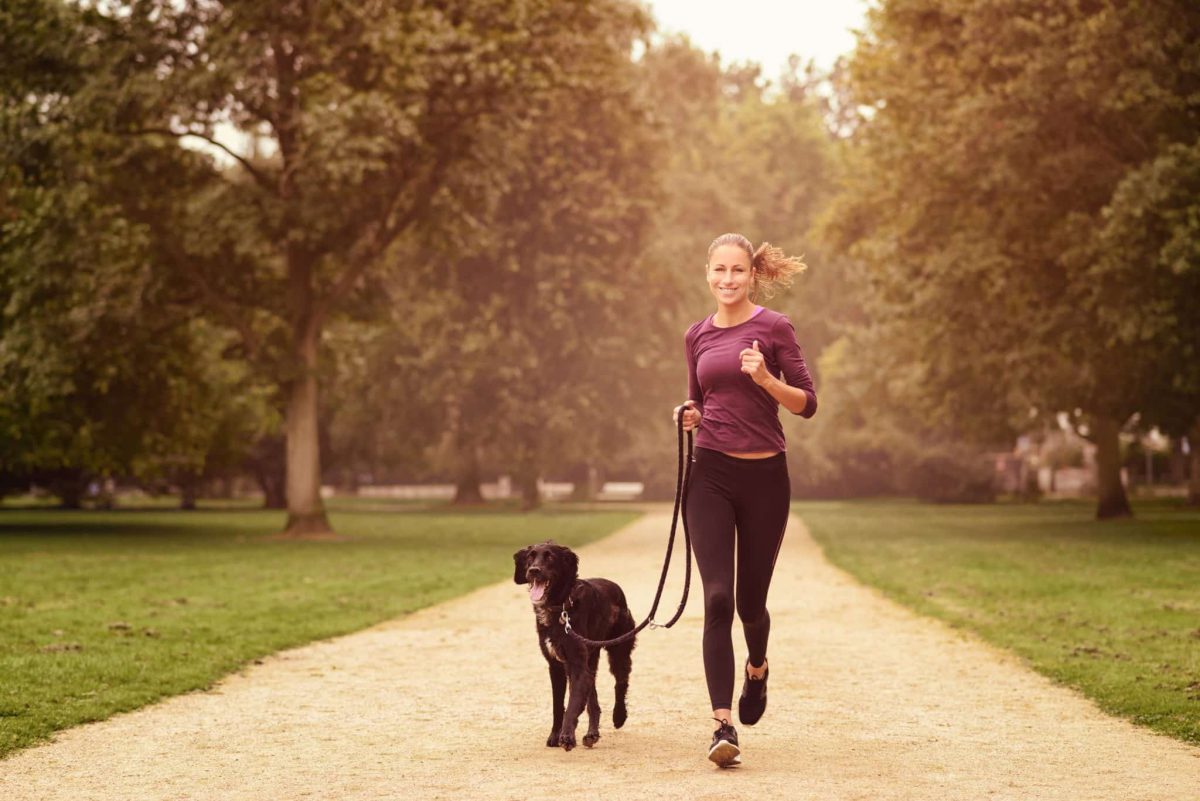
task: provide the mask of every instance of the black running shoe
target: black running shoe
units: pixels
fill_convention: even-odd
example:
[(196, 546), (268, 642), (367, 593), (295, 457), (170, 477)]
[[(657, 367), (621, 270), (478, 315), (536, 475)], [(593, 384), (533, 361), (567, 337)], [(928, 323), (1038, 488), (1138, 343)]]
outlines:
[(739, 718), (744, 725), (753, 725), (758, 722), (765, 710), (767, 702), (767, 679), (769, 675), (769, 667), (765, 670), (761, 679), (754, 679), (749, 674), (750, 661), (747, 657), (743, 688), (738, 704)]
[(737, 733), (734, 727), (726, 720), (717, 719), (721, 725), (713, 734), (712, 744), (708, 753), (708, 758), (722, 768), (734, 766), (740, 764), (738, 740)]

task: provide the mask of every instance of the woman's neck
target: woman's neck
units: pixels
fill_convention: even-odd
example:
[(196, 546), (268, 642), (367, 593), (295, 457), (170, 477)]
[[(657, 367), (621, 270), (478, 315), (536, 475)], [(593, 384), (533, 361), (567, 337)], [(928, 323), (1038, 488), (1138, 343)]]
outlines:
[(755, 304), (747, 300), (743, 303), (731, 308), (724, 305), (719, 305), (713, 319), (714, 325), (724, 328), (740, 324), (750, 319), (754, 314), (757, 308)]

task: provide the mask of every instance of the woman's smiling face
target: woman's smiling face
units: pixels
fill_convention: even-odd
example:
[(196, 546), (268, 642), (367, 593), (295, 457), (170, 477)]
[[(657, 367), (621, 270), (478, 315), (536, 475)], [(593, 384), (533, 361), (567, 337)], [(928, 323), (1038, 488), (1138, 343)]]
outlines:
[(710, 256), (707, 267), (707, 278), (710, 290), (719, 304), (729, 307), (735, 307), (749, 301), (749, 293), (752, 281), (751, 259), (744, 249), (736, 245), (728, 244), (717, 247)]

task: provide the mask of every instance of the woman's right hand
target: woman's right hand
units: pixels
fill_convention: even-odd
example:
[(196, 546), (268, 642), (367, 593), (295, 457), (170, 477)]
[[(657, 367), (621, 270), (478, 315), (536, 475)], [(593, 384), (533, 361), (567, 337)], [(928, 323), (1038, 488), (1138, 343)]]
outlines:
[(695, 400), (688, 399), (683, 405), (676, 407), (673, 411), (673, 422), (678, 424), (680, 411), (683, 410), (683, 425), (684, 431), (691, 431), (699, 427), (702, 416), (700, 410), (694, 408)]

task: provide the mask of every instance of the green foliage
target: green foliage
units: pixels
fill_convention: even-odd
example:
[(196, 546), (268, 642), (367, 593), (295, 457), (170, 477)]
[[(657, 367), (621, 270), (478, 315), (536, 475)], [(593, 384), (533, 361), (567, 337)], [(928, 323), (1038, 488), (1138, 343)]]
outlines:
[(1109, 334), (1108, 346), (1135, 349), (1145, 367), (1140, 373), (1148, 385), (1141, 405), (1143, 421), (1155, 424), (1174, 435), (1181, 436), (1200, 415), (1200, 318), (1194, 298), (1200, 297), (1200, 140), (1167, 146), (1159, 156), (1125, 175), (1101, 217), (1103, 224), (1096, 238), (1097, 253), (1088, 270), (1093, 298)]
[(895, 503), (800, 504), (796, 509), (833, 562), (899, 602), (974, 633), (1025, 658), (1034, 669), (1091, 697), (1105, 710), (1179, 739), (1200, 744), (1200, 706), (1195, 699), (1200, 654), (1195, 587), (1200, 579), (1200, 516), (1175, 503), (1139, 504), (1138, 519), (1100, 524), (1087, 518), (1087, 508), (1078, 503), (983, 507), (925, 506)]
[(190, 192), (201, 193), (212, 173), (208, 159), (175, 146), (116, 137), (111, 129), (113, 110), (99, 106), (89, 94), (87, 75), (100, 56), (84, 45), (89, 27), (107, 24), (97, 14), (57, 3), (26, 3), (19, 13), (0, 18), (0, 37), (14, 43), (12, 65), (3, 72), (7, 90), (0, 112), (6, 168), (0, 192), (0, 370), (0, 471), (54, 484), (71, 505), (90, 476), (126, 475), (149, 481), (197, 477), (215, 464), (213, 453), (224, 448), (226, 464), (238, 458), (236, 441), (263, 416), (251, 380), (223, 360), (226, 338), (196, 317), (196, 310), (175, 286), (175, 271), (189, 262), (181, 254), (178, 231), (187, 227)]
[[(1188, 353), (1175, 342), (1195, 338), (1195, 304), (1162, 308), (1195, 292), (1194, 270), (1146, 272), (1167, 243), (1188, 240), (1187, 212), (1195, 197), (1180, 160), (1196, 137), (1200, 75), (1200, 15), (1190, 3), (1043, 3), (1032, 0), (906, 0), (876, 8), (849, 68), (848, 93), (867, 111), (847, 151), (847, 184), (822, 229), (831, 245), (859, 260), (866, 270), (867, 312), (880, 333), (867, 338), (879, 351), (854, 353), (878, 370), (908, 370), (922, 376), (914, 400), (951, 440), (996, 441), (1030, 424), (1030, 409), (1045, 417), (1074, 408), (1121, 423), (1137, 411), (1166, 423), (1167, 408), (1196, 410)], [(1158, 174), (1171, 173), (1158, 215), (1171, 232), (1130, 236), (1117, 221), (1138, 219), (1139, 188), (1161, 157)]]
[[(501, 123), (490, 123), (466, 162), (448, 172), (425, 227), (400, 240), (388, 258), (399, 267), (377, 283), (382, 327), (345, 334), (361, 338), (360, 355), (346, 367), (334, 440), (354, 447), (351, 460), (375, 473), (389, 468), (454, 476), (515, 469), (531, 481), (549, 469), (560, 472), (580, 462), (600, 460), (629, 439), (630, 422), (611, 413), (628, 405), (649, 368), (645, 356), (628, 357), (638, 333), (653, 330), (659, 271), (651, 267), (636, 277), (630, 266), (642, 248), (656, 192), (655, 180), (661, 144), (653, 139), (629, 54), (647, 19), (620, 4), (599, 7), (590, 35), (560, 61), (557, 80), (532, 97), (512, 98), (513, 107), (498, 106)], [(501, 122), (510, 115), (522, 123), (510, 131)], [(394, 408), (402, 396), (409, 409)]]
[[(518, 133), (481, 140), (481, 158), (506, 169), (453, 171), (445, 199), (438, 199), (438, 226), (401, 245), (397, 258), (410, 263), (434, 257), (440, 268), (430, 277), (410, 269), (379, 287), (393, 311), (387, 330), (373, 338), (348, 389), (336, 437), (356, 443), (357, 454), (400, 454), (401, 448), (378, 444), (405, 438), (442, 472), (506, 471), (586, 477), (585, 464), (624, 478), (670, 478), (673, 435), (667, 409), (681, 400), (685, 362), (679, 356), (682, 330), (713, 303), (703, 283), (704, 251), (711, 236), (740, 227), (802, 253), (805, 230), (832, 189), (833, 151), (813, 102), (802, 93), (768, 93), (752, 67), (724, 68), (680, 39), (650, 47), (639, 64), (631, 66), (626, 54), (644, 19), (616, 17), (563, 67), (575, 80), (526, 109), (527, 126)], [(818, 263), (827, 296), (801, 304), (789, 294), (779, 300), (820, 348), (830, 329), (838, 276)], [(389, 398), (412, 397), (420, 424), (414, 429)], [(398, 301), (416, 295), (431, 299), (430, 310), (412, 310)]]
[[(645, 401), (638, 391), (652, 375), (651, 355), (638, 343), (655, 338), (662, 330), (659, 308), (672, 303), (663, 286), (666, 266), (642, 261), (654, 207), (660, 196), (655, 182), (662, 145), (651, 137), (645, 104), (635, 95), (636, 74), (626, 55), (636, 30), (625, 29), (600, 38), (614, 47), (590, 68), (605, 76), (603, 81), (553, 94), (542, 109), (534, 111), (526, 135), (506, 140), (500, 161), (519, 166), (507, 179), (492, 216), (492, 224), (507, 233), (506, 241), (477, 251), (459, 267), (458, 281), (481, 284), (465, 294), (476, 299), (466, 314), (475, 320), (479, 310), (500, 333), (481, 354), (475, 388), (500, 390), (479, 422), (488, 421), (478, 432), (484, 443), (501, 446), (527, 482), (546, 469), (561, 471), (575, 463), (602, 460), (604, 451), (626, 447), (637, 428), (636, 417), (621, 412)], [(497, 267), (488, 275), (479, 270), (480, 256)]]
[[(90, 8), (39, 2), (4, 17), (3, 40), (18, 42), (16, 67), (3, 76), (23, 89), (6, 96), (5, 123), (20, 127), (23, 162), (5, 180), (6, 246), (14, 289), (56, 257), (62, 274), (77, 282), (102, 241), (113, 249), (99, 253), (105, 286), (130, 283), (127, 314), (164, 353), (120, 355), (143, 368), (135, 376), (173, 399), (130, 390), (175, 424), (174, 434), (146, 434), (155, 446), (177, 437), (176, 454), (159, 454), (136, 429), (113, 434), (129, 451), (103, 463), (108, 472), (171, 465), (194, 475), (201, 466), (193, 445), (204, 431), (271, 433), (271, 419), (287, 416), (296, 451), (314, 435), (317, 406), (299, 401), (314, 375), (371, 379), (357, 353), (329, 349), (389, 338), (379, 324), (428, 319), (437, 312), (439, 262), (426, 247), (415, 269), (408, 244), (448, 242), (440, 251), (474, 259), (462, 266), (493, 300), (477, 311), (469, 301), (439, 309), (457, 313), (471, 352), (488, 352), (466, 389), (496, 389), (483, 369), (500, 364), (500, 381), (525, 391), (509, 401), (524, 422), (534, 377), (561, 394), (533, 391), (548, 415), (595, 392), (548, 379), (546, 364), (576, 364), (584, 376), (596, 376), (627, 347), (617, 334), (613, 307), (631, 294), (598, 277), (618, 253), (638, 250), (655, 172), (640, 105), (631, 101), (630, 45), (648, 21), (640, 7), (623, 2), (564, 3), (469, 0), (429, 6), (395, 2), (246, 4), (133, 0)], [(447, 347), (427, 353), (443, 370), (436, 382), (416, 373), (385, 383), (369, 408), (341, 386), (323, 406), (343, 414), (337, 430), (351, 435), (342, 452), (350, 451), (383, 405), (412, 404), (402, 421), (425, 420), (425, 435), (445, 421), (422, 413), (440, 406), (461, 339), (438, 338)], [(197, 348), (162, 333), (197, 316), (237, 336), (204, 352), (245, 361), (250, 373), (199, 359)], [(217, 397), (253, 396), (255, 409), (178, 416)], [(425, 441), (405, 437), (407, 427), (375, 442), (411, 459)], [(183, 367), (207, 376), (186, 404), (179, 402)], [(15, 360), (29, 370), (52, 371), (44, 356), (25, 346)], [(57, 336), (28, 313), (33, 301), (9, 309), (45, 339)], [(391, 289), (415, 278), (420, 291), (387, 308)], [(2, 422), (40, 441), (23, 410)], [(252, 139), (249, 148), (227, 147), (226, 124)], [(65, 293), (46, 319), (87, 304)], [(36, 172), (65, 153), (71, 166), (48, 178)], [(577, 404), (553, 426), (556, 437), (583, 412)], [(532, 364), (526, 355), (547, 344), (564, 346)], [(503, 293), (527, 294), (535, 303), (510, 305)], [(181, 144), (202, 144), (221, 158), (202, 157)], [(95, 342), (126, 343), (127, 337), (95, 333)], [(62, 123), (59, 142), (47, 133), (47, 122)], [(35, 192), (55, 185), (54, 206)], [(22, 458), (41, 464), (50, 457), (26, 452)], [(329, 322), (344, 327), (322, 338)], [(79, 408), (85, 423), (97, 412)]]
[(817, 365), (824, 382), (820, 410), (805, 428), (805, 436), (800, 442), (801, 453), (792, 456), (796, 474), (803, 476), (808, 489), (825, 497), (865, 496), (914, 492), (914, 488), (905, 484), (904, 478), (913, 475), (914, 466), (928, 450), (948, 447), (944, 433), (938, 430), (940, 419), (923, 416), (920, 398), (923, 373), (919, 360), (909, 353), (910, 361), (904, 361), (896, 352), (903, 344), (894, 340), (890, 327), (875, 324), (851, 327), (820, 354)]
[(364, 628), (511, 576), (511, 553), (528, 543), (549, 538), (576, 547), (606, 535), (632, 518), (629, 513), (551, 513), (528, 516), (492, 511), (466, 515), (431, 512), (391, 514), (346, 510), (334, 518), (349, 543), (285, 543), (266, 539), (279, 527), (274, 513), (213, 509), (199, 516), (149, 511), (105, 513), (5, 512), (0, 531), (0, 573), (5, 576), (0, 606), (0, 755), (33, 744), (57, 730), (143, 706), (163, 697), (210, 686), (220, 677), (257, 658), (282, 649)]
[(943, 446), (930, 447), (915, 459), (912, 471), (905, 478), (903, 487), (918, 499), (939, 503), (986, 503), (995, 500), (994, 471), (989, 461), (969, 449)]

